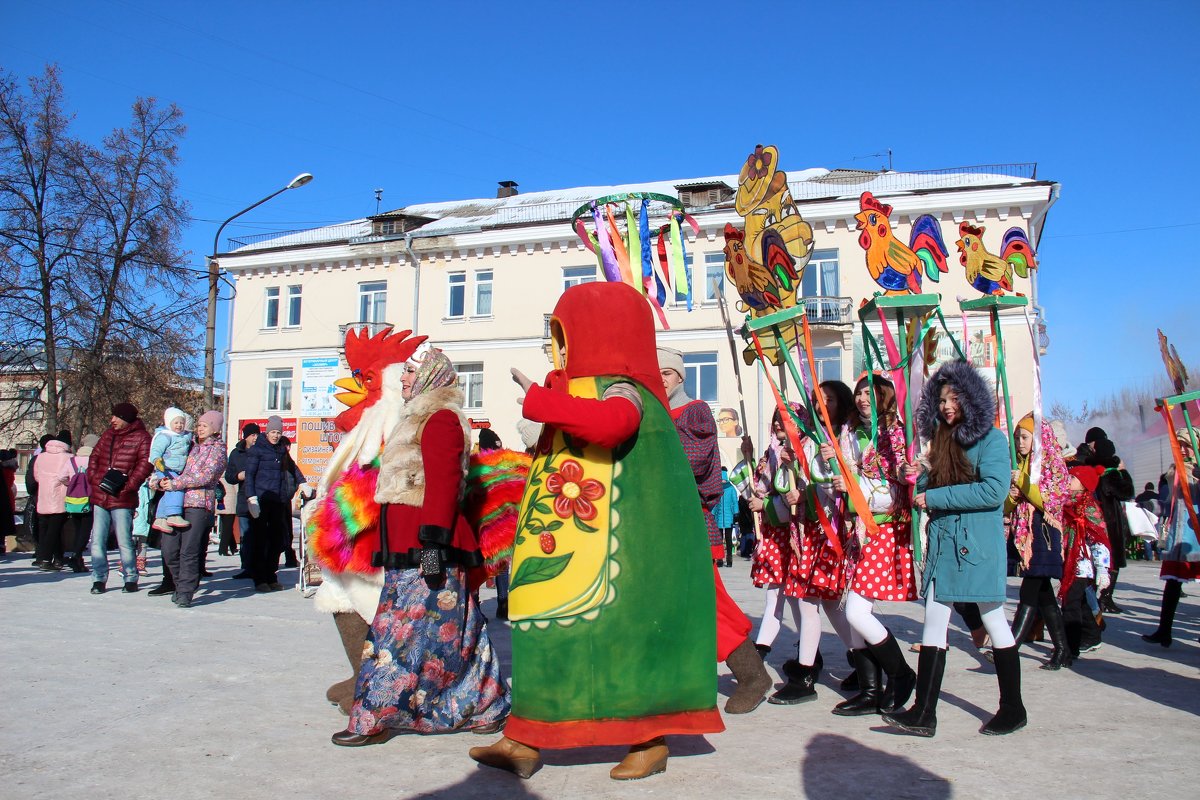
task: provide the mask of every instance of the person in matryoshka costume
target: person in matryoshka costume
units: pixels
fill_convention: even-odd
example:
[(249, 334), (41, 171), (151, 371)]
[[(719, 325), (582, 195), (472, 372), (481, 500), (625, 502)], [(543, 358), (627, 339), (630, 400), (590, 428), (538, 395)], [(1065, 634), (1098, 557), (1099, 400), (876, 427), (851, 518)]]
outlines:
[(646, 301), (635, 289), (621, 283), (591, 283), (569, 288), (561, 297), (550, 320), (555, 368), (540, 387), (514, 369), (514, 380), (524, 389), (523, 416), (545, 426), (534, 455), (519, 516), (510, 581), (509, 615), (512, 626), (512, 709), (501, 741), (469, 751), (474, 760), (527, 778), (540, 767), (540, 749), (627, 745), (630, 753), (609, 774), (616, 780), (638, 779), (664, 771), (668, 755), (664, 735), (718, 733), (725, 728), (717, 711), (715, 599), (706, 528), (693, 477), (668, 410), (656, 356), (653, 321)]

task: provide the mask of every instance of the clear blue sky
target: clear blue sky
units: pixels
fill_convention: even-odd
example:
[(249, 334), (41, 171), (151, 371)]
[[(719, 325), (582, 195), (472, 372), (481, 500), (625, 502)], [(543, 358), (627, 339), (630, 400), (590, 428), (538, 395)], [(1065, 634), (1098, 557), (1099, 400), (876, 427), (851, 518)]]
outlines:
[(307, 170), (317, 179), (278, 198), (229, 227), (225, 235), (307, 227), (373, 214), (375, 188), (384, 188), (383, 209), (416, 202), (494, 195), (496, 180), (517, 180), (524, 191), (730, 173), (756, 142), (778, 144), (785, 168), (883, 165), (873, 154), (892, 148), (897, 170), (1036, 160), (1040, 177), (1061, 181), (1063, 197), (1051, 212), (1041, 247), (1041, 291), (1053, 342), (1045, 364), (1047, 401), (1096, 398), (1163, 373), (1153, 329), (1163, 326), (1188, 362), (1200, 361), (1195, 250), (1200, 214), (1192, 194), (1200, 184), (1200, 160), (1195, 149), (1200, 81), (1200, 3), (1036, 2), (875, 4), (753, 3), (371, 2), (367, 3), (105, 0), (35, 3), (0, 0), (0, 66), (21, 77), (40, 72), (47, 62), (59, 63), (79, 135), (95, 139), (126, 120), (131, 101), (140, 94), (179, 104), (188, 124), (180, 183), (195, 218), (184, 240), (199, 267), (221, 220)]

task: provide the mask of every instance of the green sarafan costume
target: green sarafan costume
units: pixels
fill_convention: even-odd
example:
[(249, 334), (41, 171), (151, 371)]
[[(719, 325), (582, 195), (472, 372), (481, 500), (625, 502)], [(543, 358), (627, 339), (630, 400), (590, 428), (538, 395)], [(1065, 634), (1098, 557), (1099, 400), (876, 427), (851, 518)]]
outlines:
[(695, 482), (665, 403), (658, 370), (650, 310), (641, 296), (624, 284), (587, 284), (565, 291), (552, 317), (552, 332), (566, 351), (566, 367), (553, 372), (544, 387), (531, 387), (525, 401), (525, 416), (547, 424), (531, 467), (520, 513), (511, 574), (509, 613), (513, 625), (512, 710), (504, 735), (535, 748), (636, 744), (665, 734), (718, 732), (725, 728), (716, 709), (716, 603), (703, 512), (695, 500)]

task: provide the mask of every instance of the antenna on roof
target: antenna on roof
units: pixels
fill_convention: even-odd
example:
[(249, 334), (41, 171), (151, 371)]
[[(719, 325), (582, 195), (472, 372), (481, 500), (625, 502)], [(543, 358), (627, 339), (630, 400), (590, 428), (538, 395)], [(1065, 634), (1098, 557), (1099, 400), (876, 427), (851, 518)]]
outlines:
[(380, 206), (383, 193), (384, 190), (382, 188), (378, 188), (374, 190), (376, 203), (376, 215), (378, 215), (380, 211)]
[(863, 160), (863, 159), (887, 156), (888, 161), (886, 169), (880, 168), (884, 171), (890, 172), (893, 171), (893, 152), (891, 148), (888, 148), (885, 152), (881, 152), (855, 157), (850, 160), (854, 161)]

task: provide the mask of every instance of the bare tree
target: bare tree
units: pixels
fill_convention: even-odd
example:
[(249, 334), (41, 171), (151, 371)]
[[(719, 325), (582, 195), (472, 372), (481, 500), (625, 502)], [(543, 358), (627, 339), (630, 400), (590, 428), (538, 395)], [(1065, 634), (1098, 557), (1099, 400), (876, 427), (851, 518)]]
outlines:
[[(158, 396), (185, 394), (187, 366), (196, 353), (194, 332), (201, 316), (200, 285), (186, 267), (180, 240), (188, 209), (179, 197), (175, 171), (185, 130), (180, 109), (149, 97), (134, 101), (129, 124), (113, 131), (96, 146), (71, 137), (58, 70), (51, 65), (41, 77), (30, 79), (25, 89), (12, 77), (0, 72), (0, 349), (0, 362), (37, 364), (41, 370), (22, 379), (36, 380), (44, 394), (44, 428), (50, 432), (69, 425), (77, 435), (87, 429), (96, 430), (107, 421), (111, 403), (146, 395), (146, 390), (157, 386)], [(22, 405), (8, 402), (7, 413), (21, 413)]]

